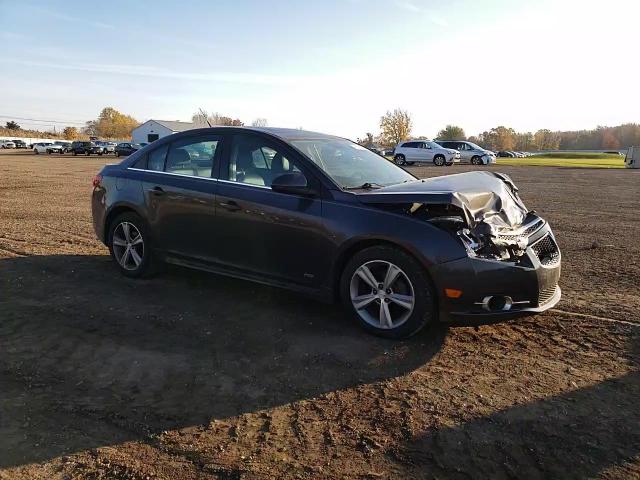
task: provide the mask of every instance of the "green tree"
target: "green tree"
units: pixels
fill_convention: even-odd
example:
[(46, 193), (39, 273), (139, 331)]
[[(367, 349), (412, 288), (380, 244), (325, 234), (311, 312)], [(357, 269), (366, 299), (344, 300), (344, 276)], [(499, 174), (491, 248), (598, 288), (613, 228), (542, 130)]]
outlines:
[(123, 114), (111, 107), (105, 107), (101, 112), (97, 120), (88, 121), (83, 131), (88, 135), (111, 139), (117, 139), (130, 137), (132, 130), (141, 124), (137, 120), (130, 116)]
[(5, 128), (6, 128), (10, 130), (20, 130), (21, 128), (19, 124), (18, 124), (14, 121), (8, 121), (7, 123), (6, 121)]
[(465, 140), (466, 136), (464, 131), (461, 127), (453, 125), (448, 125), (439, 132), (437, 138), (441, 140)]
[(410, 136), (412, 127), (412, 120), (409, 113), (400, 109), (396, 109), (391, 112), (389, 111), (380, 119), (381, 136), (385, 144), (396, 145), (402, 141), (406, 140)]
[(73, 127), (65, 127), (62, 133), (63, 133), (63, 137), (67, 140), (73, 140), (78, 138), (78, 132), (77, 128)]

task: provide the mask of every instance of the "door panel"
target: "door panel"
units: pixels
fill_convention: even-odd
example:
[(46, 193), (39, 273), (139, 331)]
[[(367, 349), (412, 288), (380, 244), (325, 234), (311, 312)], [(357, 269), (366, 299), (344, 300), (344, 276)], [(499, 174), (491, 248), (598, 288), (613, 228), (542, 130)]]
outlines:
[(295, 283), (302, 286), (317, 287), (325, 278), (328, 266), (326, 261), (329, 243), (325, 236), (322, 218), (322, 203), (319, 197), (312, 197), (274, 192), (270, 187), (272, 179), (283, 173), (300, 172), (305, 175), (310, 186), (319, 188), (317, 180), (305, 169), (298, 153), (285, 146), (257, 134), (235, 134), (226, 159), (222, 163), (216, 206), (218, 228), (215, 234), (217, 260), (226, 266), (279, 281)]
[(212, 238), (216, 229), (215, 202), (217, 183), (212, 177), (221, 149), (221, 137), (213, 135), (202, 135), (191, 137), (183, 137), (171, 143), (167, 149), (167, 144), (162, 145), (148, 153), (143, 187), (149, 214), (149, 220), (156, 247), (167, 254), (210, 262), (214, 258)]
[(234, 268), (284, 281), (311, 286), (315, 286), (322, 276), (317, 261), (324, 262), (327, 246), (325, 242), (320, 199), (274, 192), (269, 188), (264, 188), (232, 182), (220, 182), (217, 197), (217, 220), (220, 227), (215, 233), (215, 240), (217, 259), (220, 263)]

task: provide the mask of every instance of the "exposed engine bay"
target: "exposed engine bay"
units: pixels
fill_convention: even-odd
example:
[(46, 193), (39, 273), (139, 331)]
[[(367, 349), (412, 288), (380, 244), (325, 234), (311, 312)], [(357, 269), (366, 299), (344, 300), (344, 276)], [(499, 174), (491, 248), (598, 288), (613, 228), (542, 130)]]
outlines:
[[(543, 226), (545, 222), (532, 211), (528, 211), (518, 195), (518, 190), (511, 178), (504, 174), (489, 172), (471, 172), (412, 182), (383, 189), (384, 193), (379, 191), (363, 196), (366, 203), (372, 203), (381, 208), (418, 217), (458, 237), (465, 247), (470, 256), (509, 261), (516, 261), (524, 254), (528, 244), (528, 237)], [(412, 202), (407, 204), (408, 196)], [(398, 194), (396, 199), (392, 192)]]

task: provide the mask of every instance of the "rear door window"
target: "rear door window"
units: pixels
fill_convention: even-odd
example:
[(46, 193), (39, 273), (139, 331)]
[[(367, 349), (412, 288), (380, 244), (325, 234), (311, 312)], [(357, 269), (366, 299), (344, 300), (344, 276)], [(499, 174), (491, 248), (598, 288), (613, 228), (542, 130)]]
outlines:
[(166, 144), (152, 151), (148, 154), (147, 169), (153, 171), (164, 171), (164, 166), (165, 158), (167, 154), (168, 144)]
[(219, 137), (208, 137), (189, 137), (172, 142), (167, 157), (165, 171), (169, 173), (192, 176), (211, 178), (212, 171), (216, 154), (220, 141)]

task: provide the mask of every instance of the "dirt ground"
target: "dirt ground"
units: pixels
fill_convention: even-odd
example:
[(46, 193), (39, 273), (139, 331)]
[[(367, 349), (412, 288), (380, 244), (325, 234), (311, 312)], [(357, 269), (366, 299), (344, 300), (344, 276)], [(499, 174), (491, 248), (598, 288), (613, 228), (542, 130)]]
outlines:
[[(556, 309), (536, 317), (478, 328), (432, 328), (405, 342), (386, 341), (363, 333), (337, 306), (325, 305), (288, 292), (174, 267), (160, 277), (139, 281), (123, 278), (110, 263), (106, 248), (93, 237), (89, 204), (92, 178), (106, 158), (60, 157), (1, 151), (0, 156), (0, 479), (81, 479), (451, 478), (455, 479), (640, 478), (640, 171), (491, 166), (513, 176), (526, 203), (551, 222), (563, 251), (563, 299)], [(418, 175), (431, 176), (471, 169), (458, 166), (446, 169), (416, 168)]]

